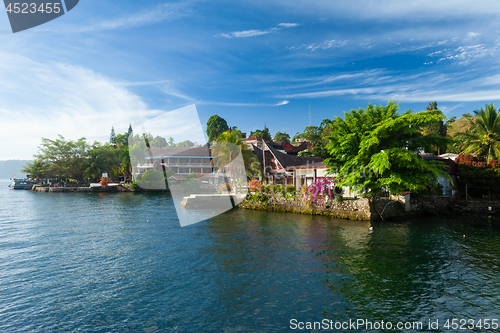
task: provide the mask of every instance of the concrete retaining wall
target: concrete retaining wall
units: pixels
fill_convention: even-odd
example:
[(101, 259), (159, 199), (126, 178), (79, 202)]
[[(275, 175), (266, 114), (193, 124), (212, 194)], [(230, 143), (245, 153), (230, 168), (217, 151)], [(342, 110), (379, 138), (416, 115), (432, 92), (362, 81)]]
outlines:
[(329, 200), (322, 203), (321, 205), (313, 204), (309, 207), (303, 200), (302, 196), (296, 196), (291, 198), (275, 195), (271, 195), (264, 201), (253, 201), (251, 196), (247, 197), (247, 200), (244, 201), (238, 206), (242, 208), (262, 210), (277, 211), (300, 213), (316, 215), (320, 215), (357, 220), (370, 220), (372, 217), (372, 213), (368, 199), (363, 198), (352, 200), (343, 200), (339, 202), (335, 200)]

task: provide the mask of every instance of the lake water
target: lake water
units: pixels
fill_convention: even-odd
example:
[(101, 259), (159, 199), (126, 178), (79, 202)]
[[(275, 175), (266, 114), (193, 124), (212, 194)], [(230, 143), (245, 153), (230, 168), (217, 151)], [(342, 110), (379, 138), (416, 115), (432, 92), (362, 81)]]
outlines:
[[(424, 328), (406, 331), (461, 332), (443, 327), (447, 319), (476, 319), (500, 319), (500, 222), (487, 216), (421, 219), (394, 223), (370, 223), (301, 215), (242, 210), (237, 209), (207, 221), (183, 228), (179, 226), (171, 199), (167, 194), (136, 194), (42, 193), (9, 190), (6, 180), (0, 182), (0, 332), (293, 332), (290, 321), (311, 322), (331, 319), (332, 323), (360, 319), (376, 322), (422, 322)], [(337, 332), (382, 332), (387, 330), (366, 328), (355, 330), (341, 329)], [(429, 320), (438, 321), (438, 329), (427, 328)], [(500, 330), (474, 328), (479, 332)]]

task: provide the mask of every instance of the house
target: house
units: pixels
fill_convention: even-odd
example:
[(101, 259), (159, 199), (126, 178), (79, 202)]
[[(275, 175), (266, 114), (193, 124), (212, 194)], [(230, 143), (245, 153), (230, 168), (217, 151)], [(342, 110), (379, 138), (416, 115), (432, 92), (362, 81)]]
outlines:
[(148, 150), (142, 163), (134, 167), (135, 175), (141, 174), (148, 170), (155, 169), (161, 171), (172, 170), (175, 174), (169, 178), (172, 180), (179, 181), (185, 180), (185, 175), (193, 173), (203, 175), (214, 174), (217, 170), (212, 165), (212, 159), (208, 145), (191, 148), (152, 148)]
[(297, 155), (301, 151), (307, 150), (311, 147), (310, 143), (306, 142), (302, 142), (301, 144), (297, 146), (293, 145), (286, 139), (277, 142), (264, 140), (261, 138), (256, 136), (252, 136), (245, 140), (245, 141), (250, 150), (253, 144), (261, 150), (264, 142), (265, 142), (272, 147), (277, 150), (290, 155)]
[(262, 149), (253, 144), (252, 148), (258, 159), (264, 172), (265, 177), (274, 182), (286, 185), (294, 185), (298, 188), (315, 180), (314, 173), (318, 177), (324, 176), (327, 168), (323, 163), (323, 159), (315, 157), (304, 157), (292, 155), (282, 152), (275, 148), (268, 142), (262, 140)]

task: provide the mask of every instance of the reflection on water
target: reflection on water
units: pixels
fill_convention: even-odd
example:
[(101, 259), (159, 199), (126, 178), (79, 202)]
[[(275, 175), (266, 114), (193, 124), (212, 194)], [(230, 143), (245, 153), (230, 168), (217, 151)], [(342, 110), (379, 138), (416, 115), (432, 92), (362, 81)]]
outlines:
[(327, 311), (327, 316), (339, 320), (345, 320), (349, 318), (366, 318), (370, 320), (401, 321), (419, 321), (427, 323), (429, 319), (444, 322), (449, 318), (473, 318), (477, 320), (483, 318), (498, 318), (500, 311), (499, 295), (500, 283), (495, 277), (499, 274), (500, 236), (500, 221), (486, 218), (469, 218), (460, 219), (442, 218), (422, 219), (404, 223), (387, 223), (373, 225), (373, 231), (368, 230), (353, 237), (345, 234), (345, 229), (333, 230), (318, 255), (323, 262), (326, 269), (324, 282), (330, 290), (344, 295), (348, 301)]
[(202, 223), (181, 229), (170, 196), (163, 193), (147, 194), (39, 193), (7, 190), (6, 183), (0, 182), (0, 319), (0, 332), (63, 332), (78, 331), (113, 332), (290, 332), (290, 320), (317, 321), (327, 318), (342, 320), (353, 318), (400, 321), (454, 318), (496, 318), (499, 312), (499, 221), (486, 218), (466, 219), (429, 219), (400, 223), (370, 223), (313, 216), (241, 210), (236, 209)]

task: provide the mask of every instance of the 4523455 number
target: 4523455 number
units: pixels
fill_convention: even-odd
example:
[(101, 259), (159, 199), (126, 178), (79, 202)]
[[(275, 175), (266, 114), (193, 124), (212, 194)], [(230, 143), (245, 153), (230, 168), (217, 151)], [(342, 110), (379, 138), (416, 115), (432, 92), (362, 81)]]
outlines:
[(9, 13), (20, 14), (18, 13), (26, 14), (45, 13), (49, 13), (47, 14), (53, 13), (57, 14), (61, 12), (62, 8), (60, 3), (43, 3), (39, 5), (35, 3), (9, 3), (5, 10)]

